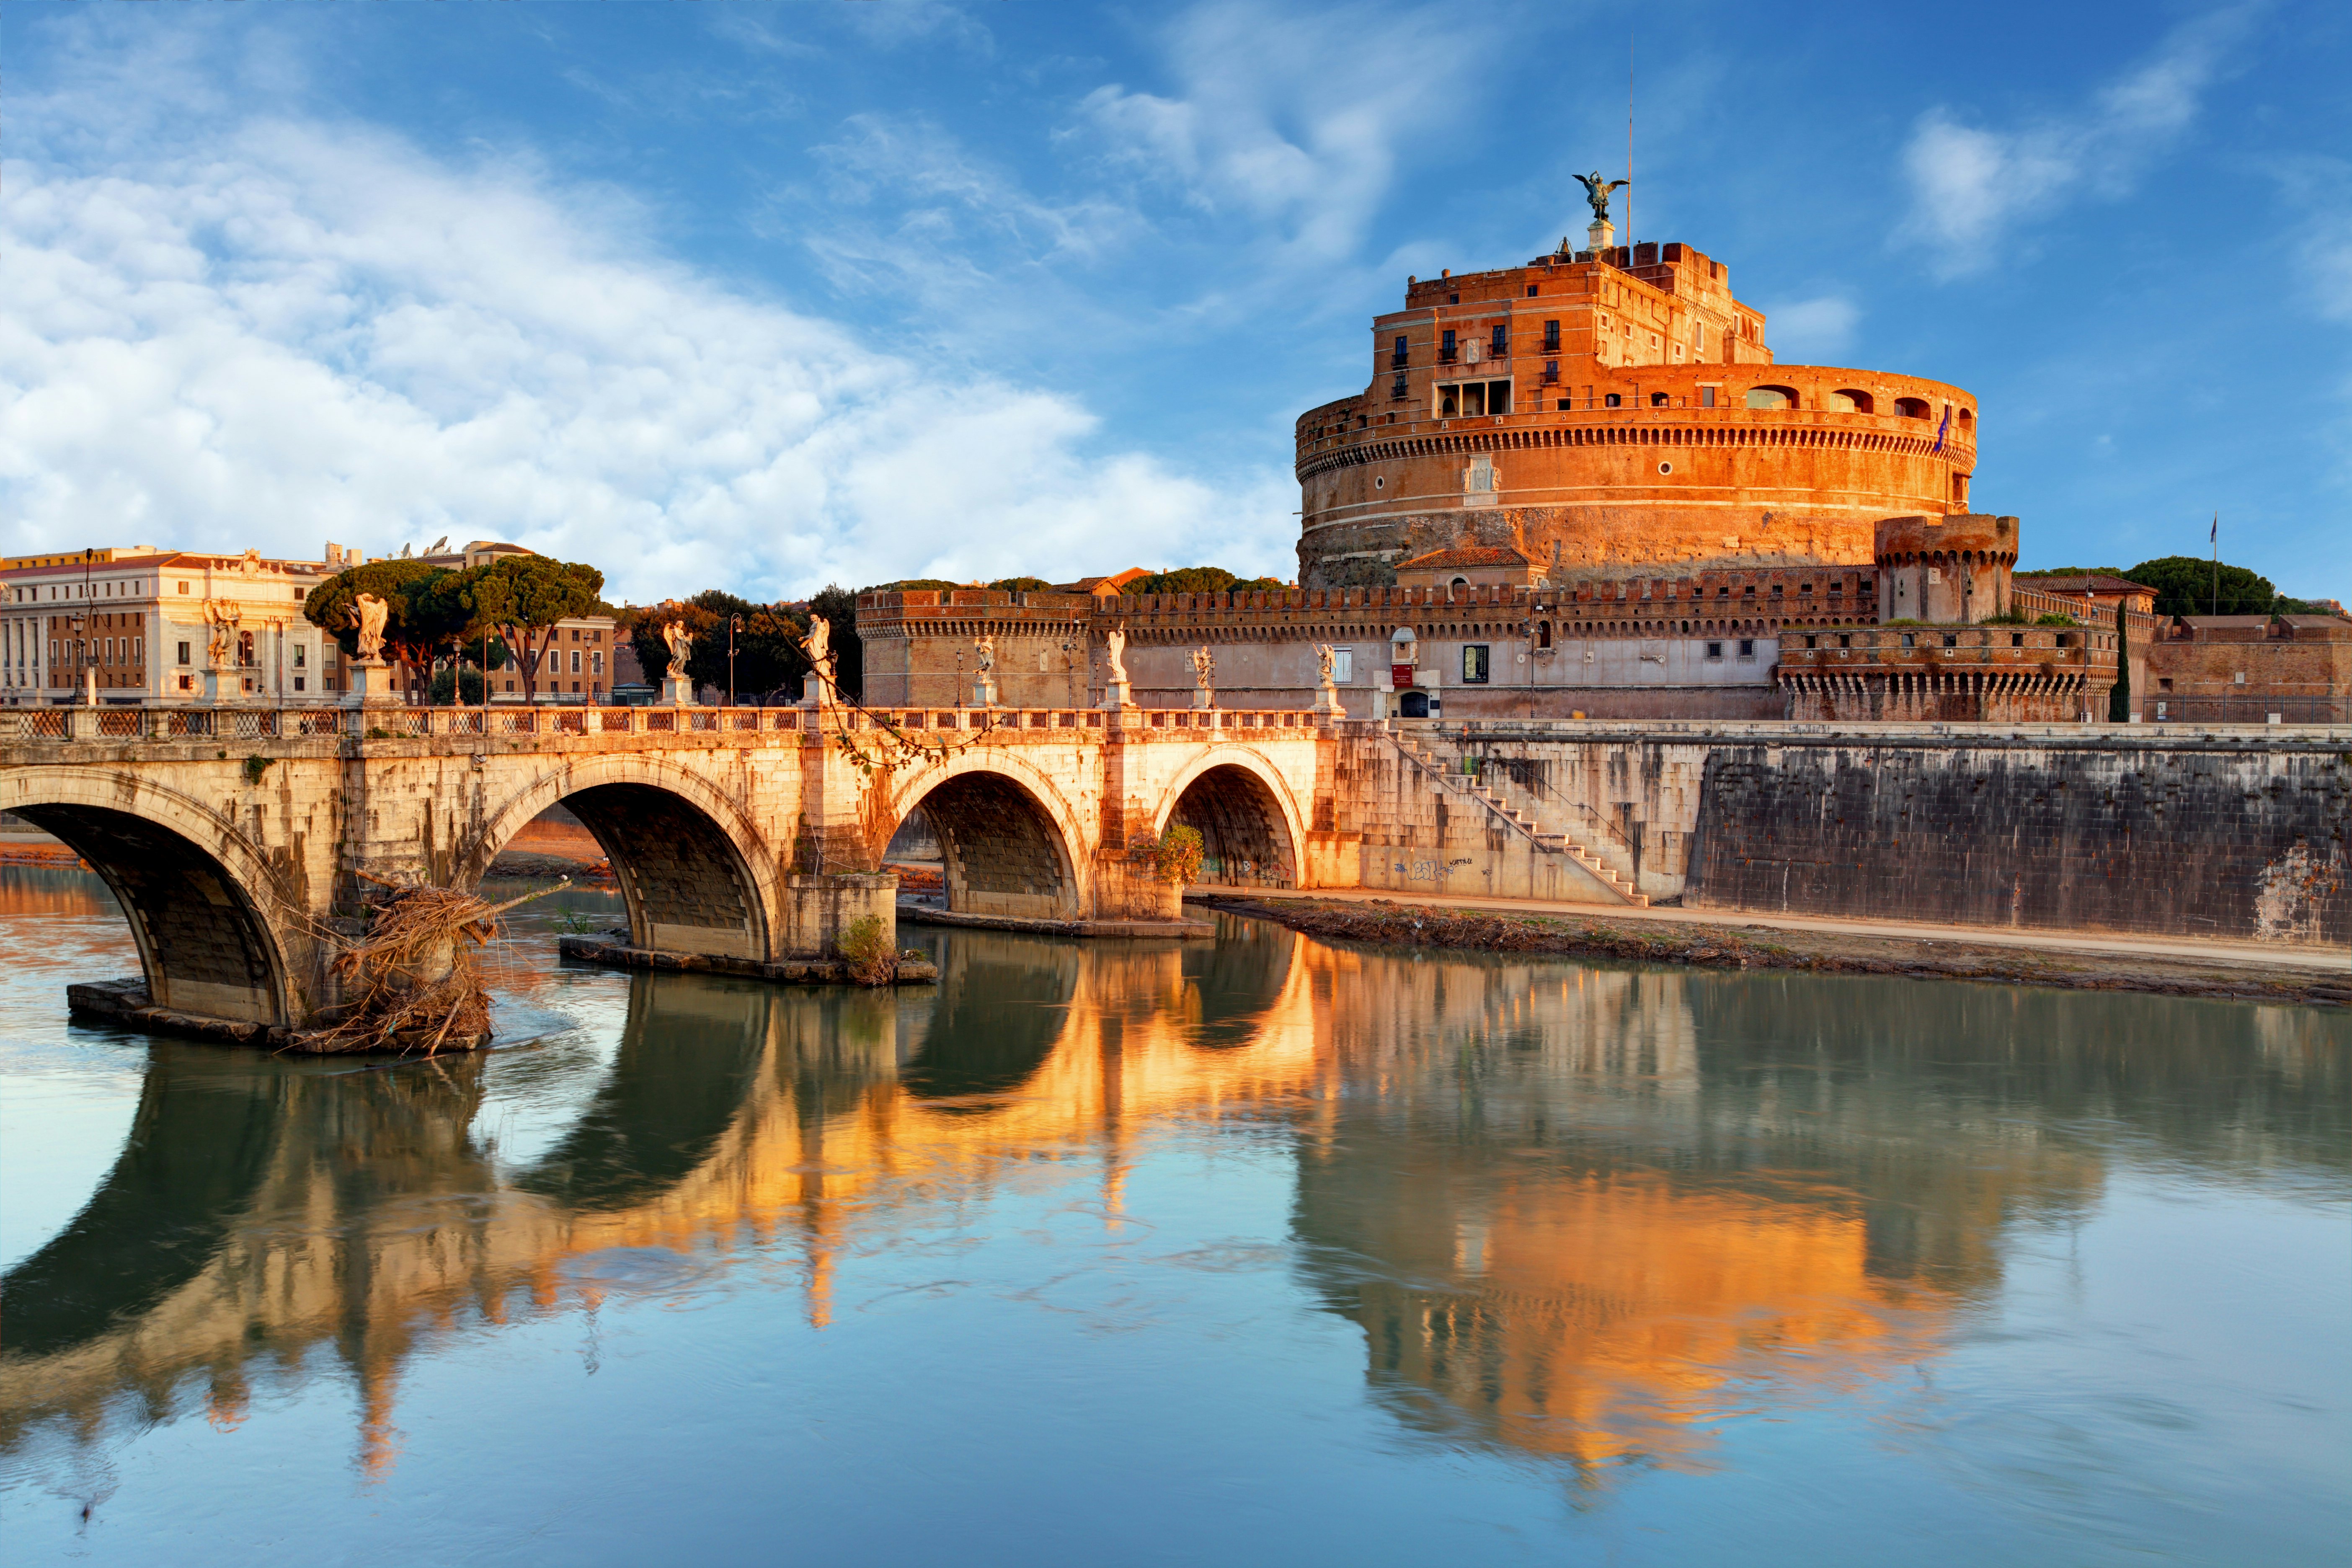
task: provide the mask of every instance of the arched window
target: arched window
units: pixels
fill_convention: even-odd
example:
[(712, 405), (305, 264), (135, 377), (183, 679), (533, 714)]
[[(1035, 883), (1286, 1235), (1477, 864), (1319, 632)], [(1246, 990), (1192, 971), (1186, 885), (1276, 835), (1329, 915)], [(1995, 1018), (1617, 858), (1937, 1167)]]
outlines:
[(1874, 411), (1874, 405), (1872, 395), (1865, 391), (1849, 388), (1837, 390), (1829, 395), (1828, 405), (1832, 411), (1852, 412), (1868, 414)]
[(1909, 418), (1925, 419), (1929, 416), (1929, 405), (1926, 400), (1915, 397), (1897, 398), (1895, 405), (1896, 416)]
[(1538, 647), (1548, 649), (1552, 647), (1552, 624), (1548, 620), (1538, 623)]
[(1958, 423), (1959, 430), (1963, 437), (1972, 437), (1973, 431), (1974, 416), (1972, 411), (1963, 408), (1958, 411)]
[(1790, 409), (1797, 406), (1798, 398), (1793, 389), (1783, 386), (1766, 385), (1750, 388), (1746, 395), (1746, 406), (1752, 409)]

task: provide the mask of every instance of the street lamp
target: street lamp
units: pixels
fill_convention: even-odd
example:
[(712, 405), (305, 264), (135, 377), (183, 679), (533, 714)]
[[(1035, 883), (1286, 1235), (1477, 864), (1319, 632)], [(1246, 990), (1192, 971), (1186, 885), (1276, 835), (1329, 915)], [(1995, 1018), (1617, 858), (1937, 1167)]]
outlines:
[(740, 613), (730, 616), (729, 625), (729, 695), (728, 705), (732, 708), (736, 702), (735, 683), (736, 635), (743, 623)]

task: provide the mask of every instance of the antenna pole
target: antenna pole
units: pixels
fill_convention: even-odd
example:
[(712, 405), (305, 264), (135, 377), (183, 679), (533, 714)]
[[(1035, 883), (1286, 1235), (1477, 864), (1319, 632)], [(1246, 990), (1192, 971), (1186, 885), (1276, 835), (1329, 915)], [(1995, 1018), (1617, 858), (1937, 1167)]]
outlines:
[(1627, 166), (1626, 205), (1626, 244), (1628, 267), (1632, 266), (1634, 237), (1633, 216), (1633, 118), (1634, 34), (1629, 26), (1628, 68)]

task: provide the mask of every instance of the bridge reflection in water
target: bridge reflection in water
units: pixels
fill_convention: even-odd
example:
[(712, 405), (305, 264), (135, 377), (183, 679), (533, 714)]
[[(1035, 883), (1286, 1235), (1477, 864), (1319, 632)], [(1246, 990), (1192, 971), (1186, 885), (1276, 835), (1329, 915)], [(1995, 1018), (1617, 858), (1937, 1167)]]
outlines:
[(622, 1039), (588, 1105), (541, 1156), (508, 1169), (478, 1123), (498, 1054), (372, 1070), (157, 1042), (121, 1159), (72, 1224), (5, 1276), (0, 1451), (189, 1411), (240, 1420), (255, 1390), (331, 1354), (362, 1387), (361, 1465), (380, 1475), (396, 1459), (399, 1374), (431, 1338), (581, 1306), (632, 1286), (632, 1259), (792, 1260), (800, 1311), (825, 1326), (845, 1254), (1048, 1161), (1098, 1181), (1101, 1224), (1118, 1226), (1134, 1144), (1158, 1126), (1247, 1118), (1286, 1142), (1296, 1172), (1290, 1264), (1308, 1300), (1360, 1329), (1372, 1390), (1410, 1431), (1563, 1462), (1591, 1478), (1623, 1461), (1696, 1462), (1738, 1414), (1917, 1377), (2001, 1277), (2004, 1226), (2081, 1209), (2101, 1192), (2105, 1147), (2077, 1128), (2124, 1125), (2188, 1162), (2273, 1163), (2344, 1137), (2342, 1064), (2296, 1013), (1943, 985), (1928, 1016), (1906, 984), (1657, 973), (1334, 950), (1267, 926), (1227, 921), (1213, 948), (941, 932), (943, 981), (934, 993), (804, 992), (697, 975), (629, 975)]

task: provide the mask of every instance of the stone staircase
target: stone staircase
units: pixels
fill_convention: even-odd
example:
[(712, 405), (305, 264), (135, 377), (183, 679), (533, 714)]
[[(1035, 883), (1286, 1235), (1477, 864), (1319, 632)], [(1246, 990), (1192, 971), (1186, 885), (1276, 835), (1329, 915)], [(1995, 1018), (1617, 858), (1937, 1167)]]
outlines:
[(1510, 805), (1477, 778), (1448, 765), (1453, 760), (1423, 744), (1417, 735), (1392, 731), (1391, 735), (1402, 757), (1444, 793), (1476, 805), (1492, 819), (1531, 842), (1538, 850), (1570, 859), (1625, 905), (1646, 909), (1650, 901), (1623, 874), (1607, 863), (1595, 847), (1569, 834), (1556, 831)]

